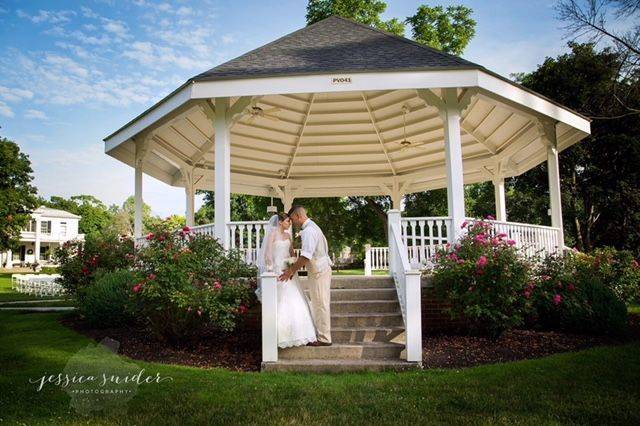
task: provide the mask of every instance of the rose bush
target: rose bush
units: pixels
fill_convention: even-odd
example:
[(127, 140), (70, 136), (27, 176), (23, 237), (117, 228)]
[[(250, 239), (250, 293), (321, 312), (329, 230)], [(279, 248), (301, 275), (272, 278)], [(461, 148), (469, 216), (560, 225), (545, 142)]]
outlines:
[(621, 287), (610, 274), (601, 272), (601, 267), (594, 257), (580, 253), (569, 252), (562, 256), (550, 256), (542, 260), (537, 269), (536, 277), (525, 291), (526, 297), (531, 300), (533, 311), (529, 323), (543, 328), (583, 333), (606, 334), (623, 334), (627, 327), (627, 307), (613, 289)]
[(466, 230), (466, 234), (453, 246), (448, 245), (437, 251), (433, 271), (433, 284), (439, 295), (451, 303), (450, 313), (454, 319), (462, 317), (474, 333), (496, 336), (508, 329), (522, 324), (528, 304), (523, 292), (532, 279), (532, 268), (515, 247), (515, 243), (504, 234), (494, 234), (491, 222), (477, 221), (472, 224), (466, 222), (462, 225)]
[(137, 252), (134, 268), (141, 280), (132, 284), (131, 290), (139, 313), (148, 323), (153, 333), (159, 338), (173, 344), (182, 344), (198, 338), (208, 328), (226, 331), (233, 330), (241, 317), (255, 301), (256, 269), (246, 264), (240, 254), (235, 252), (226, 253), (217, 241), (209, 236), (192, 234), (186, 226), (181, 232), (158, 231), (147, 236), (147, 244)]
[(54, 252), (55, 261), (59, 264), (60, 282), (69, 294), (74, 295), (81, 301), (85, 288), (93, 283), (97, 272), (111, 272), (121, 269), (129, 269), (133, 263), (134, 242), (131, 238), (111, 233), (106, 234), (88, 234), (85, 241), (72, 241), (66, 242)]

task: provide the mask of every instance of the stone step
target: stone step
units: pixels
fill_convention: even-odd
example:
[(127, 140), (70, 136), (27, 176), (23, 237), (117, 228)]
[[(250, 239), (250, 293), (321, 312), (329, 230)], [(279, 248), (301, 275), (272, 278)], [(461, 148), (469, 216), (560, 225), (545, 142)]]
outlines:
[(366, 300), (397, 300), (397, 293), (395, 288), (368, 288), (346, 289), (340, 289), (336, 288), (331, 290), (331, 301)]
[[(392, 278), (387, 276), (373, 276), (369, 277), (361, 276), (334, 276), (332, 278), (331, 289), (359, 289), (382, 288), (396, 288)], [(306, 277), (299, 277), (302, 283), (304, 288)]]
[(304, 359), (306, 360), (281, 360), (277, 362), (262, 363), (262, 371), (269, 372), (299, 372), (322, 373), (361, 372), (402, 371), (420, 369), (421, 367), (419, 363), (396, 360), (373, 360), (369, 359), (347, 360)]
[(331, 329), (331, 336), (334, 343), (351, 343), (374, 342), (388, 342), (400, 336), (404, 333), (404, 327), (337, 327)]
[(336, 328), (359, 327), (373, 327), (396, 326), (404, 326), (401, 313), (344, 313), (342, 314), (331, 314), (331, 326)]
[(366, 342), (364, 343), (335, 343), (330, 346), (303, 346), (281, 349), (279, 349), (279, 359), (286, 360), (299, 359), (328, 359), (335, 360), (358, 359), (389, 359), (398, 360), (405, 345), (400, 344), (381, 342)]
[(332, 301), (330, 305), (331, 312), (336, 314), (345, 313), (361, 313), (365, 314), (380, 313), (400, 313), (400, 307), (397, 300), (367, 300), (363, 301)]

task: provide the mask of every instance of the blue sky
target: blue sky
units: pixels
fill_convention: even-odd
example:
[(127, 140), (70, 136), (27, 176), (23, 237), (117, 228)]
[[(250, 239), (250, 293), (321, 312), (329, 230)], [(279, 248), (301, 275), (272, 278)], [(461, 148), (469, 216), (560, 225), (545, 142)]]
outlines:
[[(185, 1), (140, 0), (48, 1), (0, 1), (0, 127), (0, 134), (17, 142), (32, 160), (36, 184), (42, 196), (92, 194), (109, 204), (120, 203), (133, 192), (133, 170), (103, 153), (102, 139), (170, 92), (190, 77), (305, 25), (306, 0), (219, 1), (213, 0)], [(560, 23), (555, 18), (554, 1), (447, 1), (435, 2), (391, 0), (385, 17), (405, 17), (413, 14), (419, 4), (464, 4), (474, 9), (478, 32), (463, 56), (506, 76), (514, 72), (533, 70), (547, 56), (555, 56), (567, 49)], [(184, 191), (146, 177), (144, 198), (156, 214), (184, 213)]]

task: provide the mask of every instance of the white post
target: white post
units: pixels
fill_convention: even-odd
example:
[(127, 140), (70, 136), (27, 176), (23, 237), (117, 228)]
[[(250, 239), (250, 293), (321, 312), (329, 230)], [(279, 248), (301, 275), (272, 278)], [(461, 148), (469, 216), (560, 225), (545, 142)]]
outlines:
[(142, 236), (143, 226), (142, 220), (143, 204), (143, 198), (142, 194), (143, 188), (143, 166), (145, 155), (146, 157), (148, 143), (147, 139), (135, 142), (135, 163), (134, 198), (135, 203), (134, 220), (134, 237), (137, 238)]
[(231, 216), (230, 211), (230, 198), (231, 194), (230, 187), (230, 139), (231, 141), (229, 121), (227, 115), (229, 104), (229, 98), (215, 98), (215, 105), (215, 195), (214, 199), (215, 205), (215, 233), (216, 237), (226, 250), (229, 248), (229, 234), (227, 230), (227, 224), (230, 220)]
[(260, 276), (262, 315), (262, 362), (274, 362), (278, 361), (277, 330), (277, 293), (278, 289), (277, 276), (274, 272), (265, 272)]
[(41, 220), (39, 216), (38, 215), (35, 219), (36, 223), (35, 235), (34, 250), (34, 263), (39, 263), (40, 250), (41, 242)]
[(371, 276), (372, 274), (371, 250), (371, 245), (369, 244), (365, 244), (364, 248), (365, 248), (364, 269), (364, 275), (367, 276)]
[(547, 146), (547, 162), (550, 200), (551, 220), (552, 226), (559, 229), (559, 250), (563, 250), (564, 246), (564, 239), (562, 213), (561, 196), (559, 162), (557, 144), (554, 125), (554, 132), (547, 132), (548, 145)]
[(465, 219), (464, 191), (463, 168), (461, 140), (460, 119), (460, 111), (457, 98), (457, 93), (455, 88), (443, 89), (444, 105), (440, 112), (442, 116), (444, 128), (445, 150), (445, 158), (447, 174), (447, 187), (448, 209), (449, 215), (452, 220), (452, 231), (450, 235), (451, 242), (455, 242), (462, 233), (461, 226)]
[(497, 178), (493, 180), (495, 201), (496, 220), (501, 221), (507, 221), (506, 208), (506, 202), (505, 187), (504, 178)]
[(404, 298), (406, 306), (405, 305), (406, 322), (405, 326), (406, 340), (406, 349), (407, 361), (414, 362), (422, 362), (422, 336), (421, 313), (421, 272), (418, 270), (406, 271), (405, 278)]
[(8, 250), (6, 253), (7, 258), (6, 265), (6, 269), (12, 269), (13, 265), (13, 257), (12, 250)]
[(181, 169), (182, 176), (185, 182), (185, 211), (186, 225), (190, 227), (195, 226), (195, 192), (193, 176), (193, 169), (189, 169), (185, 167)]
[(395, 271), (396, 266), (398, 261), (395, 257), (396, 251), (394, 238), (393, 240), (392, 228), (399, 229), (401, 230), (401, 211), (394, 209), (392, 209), (387, 212), (388, 220), (388, 243), (389, 251), (388, 255), (389, 269), (389, 274), (392, 275)]

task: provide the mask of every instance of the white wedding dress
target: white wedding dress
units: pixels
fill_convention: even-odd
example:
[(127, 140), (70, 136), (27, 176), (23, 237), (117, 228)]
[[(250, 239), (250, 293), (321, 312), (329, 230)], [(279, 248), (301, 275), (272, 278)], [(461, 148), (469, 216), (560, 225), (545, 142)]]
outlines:
[[(312, 318), (307, 298), (304, 294), (297, 273), (290, 280), (278, 283), (277, 325), (278, 339), (278, 346), (282, 348), (305, 345), (317, 341), (315, 327)], [(286, 262), (290, 255), (291, 240), (287, 239), (276, 239), (273, 243), (272, 250), (273, 268), (277, 273), (287, 268)]]

